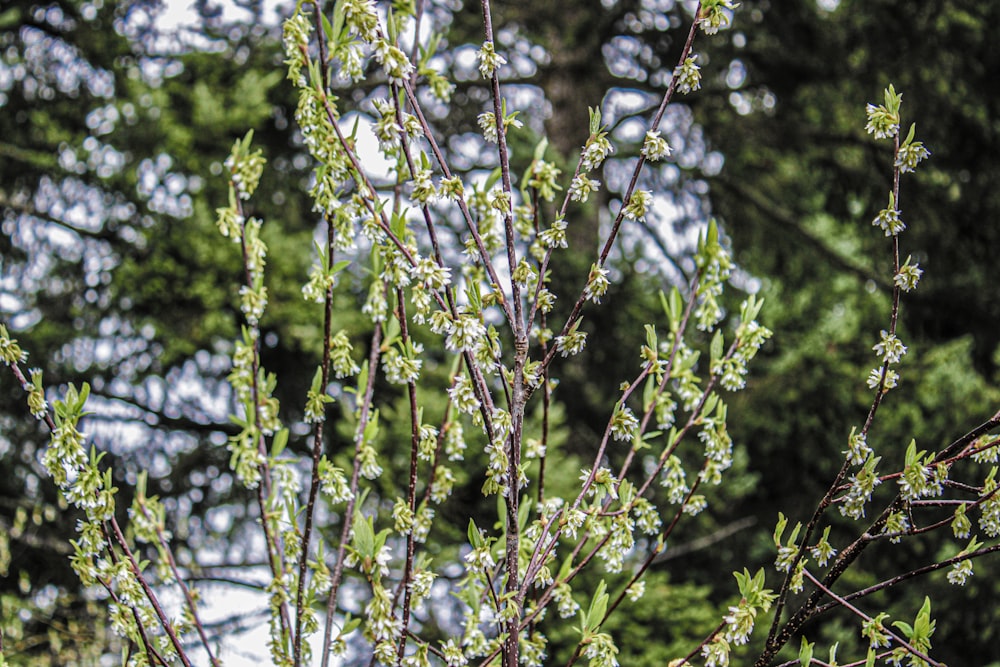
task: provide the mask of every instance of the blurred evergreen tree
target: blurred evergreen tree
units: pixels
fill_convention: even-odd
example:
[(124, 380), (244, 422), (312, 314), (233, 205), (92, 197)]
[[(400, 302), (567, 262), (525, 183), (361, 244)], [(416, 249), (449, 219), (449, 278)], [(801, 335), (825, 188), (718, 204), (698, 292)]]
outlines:
[[(903, 335), (913, 357), (874, 434), (884, 439), (936, 449), (995, 406), (999, 313), (990, 260), (998, 232), (995, 153), (999, 54), (990, 44), (1000, 7), (970, 0), (915, 4), (903, 10), (892, 0), (804, 2), (745, 0), (726, 35), (701, 54), (705, 90), (672, 107), (665, 127), (679, 154), (654, 177), (675, 214), (635, 233), (619, 264), (621, 279), (584, 324), (621, 340), (612, 351), (584, 355), (562, 370), (567, 456), (589, 451), (619, 382), (636, 366), (643, 333), (637, 324), (657, 309), (656, 290), (684, 278), (686, 233), (714, 213), (722, 220), (750, 286), (759, 279), (766, 323), (778, 333), (731, 412), (731, 431), (745, 449), (735, 485), (692, 530), (692, 538), (712, 534), (749, 515), (769, 527), (779, 510), (807, 503), (831, 480), (851, 426), (863, 419), (870, 396), (862, 381), (875, 360), (869, 349), (887, 319), (887, 251), (869, 221), (885, 203), (889, 158), (863, 134), (863, 108), (891, 80), (904, 94), (904, 107), (934, 156), (904, 191), (905, 246), (927, 271), (919, 291), (903, 303)], [(117, 451), (126, 477), (146, 467), (156, 471), (150, 492), (169, 497), (182, 518), (175, 532), (200, 548), (223, 544), (232, 536), (213, 532), (202, 519), (207, 508), (222, 503), (239, 515), (227, 470), (223, 352), (238, 332), (238, 254), (218, 238), (213, 213), (225, 196), (218, 174), (231, 142), (251, 126), (270, 163), (258, 203), (273, 261), (266, 364), (279, 372), (282, 402), (293, 421), (321, 344), (298, 292), (308, 266), (298, 255), (316, 226), (306, 196), (310, 165), (294, 134), (293, 101), (283, 79), (280, 51), (259, 2), (246, 2), (245, 22), (228, 23), (206, 2), (198, 2), (203, 22), (186, 46), (155, 31), (156, 2), (13, 1), (0, 10), (0, 258), (3, 262), (0, 310), (52, 384), (88, 379), (118, 418), (94, 422), (94, 433), (108, 443), (137, 437), (124, 424), (144, 421), (142, 448)], [(511, 60), (505, 79), (518, 88), (529, 142), (546, 132), (553, 152), (568, 164), (586, 137), (587, 108), (600, 105), (618, 137), (637, 136), (651, 97), (667, 83), (690, 12), (672, 0), (512, 2), (496, 6), (498, 43)], [(71, 624), (100, 617), (83, 612), (65, 554), (66, 519), (36, 460), (46, 436), (31, 427), (18, 387), (0, 374), (0, 504), (0, 589), (6, 650), (33, 665), (51, 652), (57, 665), (80, 661), (101, 628), (82, 636)], [(772, 560), (768, 530), (739, 532), (689, 558), (657, 565), (657, 583), (648, 593), (723, 604), (734, 567)], [(468, 138), (488, 97), (462, 54), (482, 43), (476, 5), (427, 3), (428, 21), (451, 26), (441, 58), (457, 86), (452, 104), (431, 119), (443, 136)], [(990, 607), (941, 614), (951, 638), (938, 656), (954, 661), (971, 647), (997, 661)], [(579, 264), (558, 277), (557, 288), (579, 289), (598, 233), (581, 219), (570, 226)], [(350, 316), (358, 303), (344, 296), (345, 325), (361, 340), (366, 325)], [(615, 203), (615, 165), (604, 174), (609, 187), (594, 209)], [(365, 111), (366, 91), (344, 86), (344, 97)], [(650, 600), (634, 621), (653, 608), (675, 609), (674, 601)], [(984, 576), (974, 582), (986, 596), (997, 593)], [(490, 170), (472, 154), (467, 169)], [(470, 144), (451, 143), (452, 153), (464, 155)], [(18, 635), (22, 605), (32, 612)]]

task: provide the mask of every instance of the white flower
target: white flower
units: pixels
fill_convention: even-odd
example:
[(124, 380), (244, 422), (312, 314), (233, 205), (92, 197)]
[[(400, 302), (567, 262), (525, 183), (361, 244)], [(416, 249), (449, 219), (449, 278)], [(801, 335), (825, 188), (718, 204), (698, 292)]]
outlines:
[(624, 217), (636, 221), (644, 221), (647, 212), (652, 200), (652, 192), (645, 190), (636, 190), (631, 196), (623, 211)]
[(660, 132), (651, 130), (646, 133), (644, 143), (640, 153), (648, 160), (655, 162), (669, 156), (673, 150), (669, 145), (666, 140), (660, 137)]
[(906, 353), (907, 349), (895, 336), (888, 333), (883, 329), (880, 333), (880, 342), (873, 346), (873, 350), (888, 363), (897, 363), (904, 354)]
[(590, 171), (600, 166), (603, 162), (614, 150), (604, 132), (599, 133), (591, 136), (588, 140), (581, 158), (581, 166), (584, 171)]
[(495, 52), (494, 43), (491, 41), (485, 41), (479, 52), (479, 60), (480, 58), (479, 71), (484, 78), (491, 78), (497, 67), (506, 63), (506, 59)]
[(682, 65), (676, 68), (674, 74), (677, 81), (676, 89), (682, 94), (686, 94), (700, 89), (701, 83), (700, 67), (696, 64), (697, 54), (687, 58)]
[(578, 174), (572, 181), (569, 188), (569, 194), (572, 201), (586, 202), (592, 192), (596, 191), (600, 186), (600, 182), (589, 178), (582, 174)]
[(872, 225), (879, 227), (883, 230), (886, 236), (893, 236), (897, 235), (906, 228), (906, 224), (901, 219), (899, 210), (886, 208), (880, 211), (878, 215), (872, 222)]

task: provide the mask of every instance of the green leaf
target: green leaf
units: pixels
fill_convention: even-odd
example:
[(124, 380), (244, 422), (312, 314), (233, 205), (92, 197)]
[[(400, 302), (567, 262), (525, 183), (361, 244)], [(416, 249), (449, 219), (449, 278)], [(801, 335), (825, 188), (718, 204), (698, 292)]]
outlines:
[(406, 214), (408, 210), (407, 208), (401, 208), (401, 209), (392, 213), (390, 224), (390, 230), (398, 239), (403, 240), (406, 232)]
[(601, 579), (593, 596), (589, 610), (586, 616), (586, 622), (587, 630), (592, 633), (597, 631), (604, 619), (607, 608), (609, 597), (606, 591), (606, 585), (605, 580)]
[(911, 439), (911, 440), (907, 447), (905, 455), (905, 464), (908, 466), (912, 466), (915, 460), (916, 456), (916, 450), (915, 439)]
[(82, 417), (83, 409), (90, 393), (90, 387), (89, 383), (85, 382), (81, 386), (79, 392), (76, 391), (74, 385), (70, 384), (70, 390), (74, 398), (72, 408), (72, 412), (78, 416)]
[[(22, 22), (22, 11), (18, 8), (14, 7), (0, 13), (0, 30), (5, 30)], [(2, 656), (0, 656), (0, 664), (2, 664)]]
[(322, 384), (322, 367), (318, 366), (315, 371), (314, 376), (312, 380), (311, 387), (310, 391), (316, 394), (321, 393), (323, 389)]
[(394, 317), (388, 319), (385, 325), (382, 347), (383, 351), (388, 349), (400, 338), (401, 329), (399, 321)]
[(804, 636), (801, 639), (800, 649), (798, 655), (799, 663), (801, 667), (808, 667), (812, 661), (813, 653), (814, 643), (809, 643)]
[(756, 319), (764, 303), (764, 299), (757, 299), (756, 295), (750, 295), (743, 303), (741, 309), (741, 322), (748, 323)]
[(783, 513), (779, 511), (778, 521), (773, 534), (773, 538), (776, 545), (780, 546), (782, 542), (782, 537), (787, 524), (788, 520)]
[[(328, 42), (329, 43), (335, 46), (337, 41), (334, 31), (334, 29), (325, 13), (320, 12), (322, 26)], [(337, 3), (338, 5), (343, 3)]]
[(480, 531), (476, 525), (473, 519), (470, 518), (467, 533), (470, 545), (475, 549), (481, 548), (485, 545)]
[(334, 8), (332, 32), (336, 37), (335, 46), (339, 46), (342, 37), (346, 31), (345, 20), (345, 2), (336, 2)]
[(797, 522), (786, 544), (788, 546), (795, 546), (797, 541), (797, 537), (802, 527), (801, 522)]
[(718, 395), (713, 392), (706, 399), (700, 414), (700, 418), (703, 418), (711, 414), (715, 409), (720, 400)]
[(713, 366), (722, 359), (724, 352), (724, 338), (721, 329), (717, 329), (710, 345), (710, 364)]
[(893, 621), (892, 625), (900, 630), (908, 639), (913, 637), (914, 631), (913, 626), (906, 622), (901, 620)]
[(365, 427), (363, 434), (363, 443), (370, 444), (375, 440), (379, 431), (379, 410), (375, 409), (372, 414), (371, 417)]
[(350, 613), (348, 613), (343, 624), (340, 634), (341, 636), (349, 634), (358, 628), (362, 622), (362, 618), (353, 618)]
[(370, 558), (375, 556), (375, 538), (372, 518), (366, 518), (363, 514), (360, 509), (356, 509), (354, 521), (352, 546), (361, 557), (368, 557)]
[(530, 509), (532, 504), (531, 499), (526, 497), (521, 503), (518, 508), (518, 527), (519, 533), (523, 533), (527, 525), (528, 519), (530, 515)]
[(646, 378), (646, 382), (644, 384), (642, 401), (644, 410), (649, 410), (652, 406), (655, 399), (655, 393), (658, 387), (657, 379), (652, 374)]
[(714, 247), (718, 245), (719, 237), (719, 233), (717, 221), (712, 217), (709, 222), (706, 238), (707, 245), (710, 247)]
[(563, 562), (558, 573), (557, 580), (561, 582), (565, 582), (573, 568), (573, 557), (570, 553)]
[(533, 158), (536, 161), (543, 160), (545, 152), (548, 146), (548, 140), (544, 135), (536, 146), (534, 151)]
[(594, 108), (588, 107), (589, 117), (589, 127), (590, 135), (597, 135), (601, 130), (601, 112), (599, 107)]
[(442, 38), (441, 34), (436, 32), (431, 34), (427, 41), (426, 45), (420, 45), (419, 48), (420, 57), (419, 66), (421, 69), (429, 67), (429, 61), (436, 53)]
[(646, 334), (646, 343), (649, 348), (655, 352), (658, 351), (658, 339), (655, 328), (652, 324), (645, 324), (644, 327)]
[(274, 458), (278, 457), (286, 447), (288, 441), (289, 433), (288, 428), (283, 428), (275, 434), (272, 442), (271, 455)]
[(366, 389), (368, 382), (368, 376), (369, 370), (368, 361), (366, 360), (362, 363), (358, 378), (356, 393), (359, 396), (363, 395)]
[(683, 299), (678, 287), (674, 287), (671, 291), (669, 297), (669, 306), (666, 313), (670, 321), (671, 331), (675, 333), (679, 330), (684, 308)]

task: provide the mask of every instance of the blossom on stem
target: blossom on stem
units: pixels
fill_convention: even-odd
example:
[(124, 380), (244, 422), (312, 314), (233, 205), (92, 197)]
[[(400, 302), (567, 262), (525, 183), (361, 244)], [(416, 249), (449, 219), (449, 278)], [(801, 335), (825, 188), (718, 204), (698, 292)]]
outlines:
[(895, 92), (894, 88), (891, 84), (884, 92), (885, 104), (879, 105), (867, 104), (866, 109), (868, 120), (865, 129), (869, 134), (873, 134), (876, 139), (891, 138), (896, 136), (899, 131), (899, 109), (901, 102), (901, 95)]
[[(897, 386), (899, 378), (898, 372), (886, 368), (884, 381), (882, 388), (883, 393)], [(869, 388), (873, 389), (877, 388), (882, 380), (882, 369), (878, 368), (873, 368), (870, 372), (866, 382)]]
[(480, 62), (478, 68), (483, 78), (488, 79), (492, 77), (497, 67), (507, 63), (506, 59), (500, 55), (496, 53), (493, 41), (485, 41), (478, 54)]
[(578, 174), (571, 182), (568, 192), (571, 200), (584, 203), (588, 200), (591, 193), (599, 189), (600, 185), (599, 181), (589, 178), (583, 174)]
[(903, 291), (908, 292), (915, 289), (923, 272), (919, 267), (919, 263), (910, 263), (911, 258), (909, 256), (905, 262), (900, 268), (899, 271), (894, 277), (894, 284), (902, 289)]
[(581, 157), (581, 166), (584, 171), (590, 171), (601, 166), (607, 156), (614, 152), (613, 147), (608, 139), (606, 132), (601, 131), (592, 134), (588, 140)]
[(625, 218), (637, 221), (644, 221), (647, 212), (652, 200), (652, 192), (645, 190), (636, 190), (629, 199), (627, 205), (624, 207), (623, 212)]
[(930, 153), (924, 146), (922, 142), (914, 141), (915, 129), (915, 123), (910, 128), (908, 135), (904, 143), (900, 146), (895, 159), (894, 166), (899, 169), (901, 173), (913, 172), (919, 162), (929, 157)]
[(700, 68), (696, 63), (697, 53), (685, 59), (684, 63), (676, 68), (674, 74), (676, 78), (677, 82), (676, 88), (680, 93), (685, 94), (699, 90), (701, 86), (701, 79)]
[(610, 284), (608, 278), (609, 270), (599, 266), (593, 263), (584, 292), (584, 297), (589, 300), (595, 303), (600, 303), (601, 298), (605, 295)]
[(655, 131), (651, 130), (646, 133), (641, 153), (646, 159), (652, 162), (658, 161), (669, 156), (673, 150), (665, 139), (660, 137), (660, 131)]
[(889, 363), (897, 363), (900, 359), (908, 350), (895, 335), (882, 330), (880, 333), (881, 340), (871, 349), (878, 355), (882, 357), (884, 362)]
[(739, 4), (731, 0), (703, 0), (699, 14), (699, 26), (705, 34), (710, 35), (717, 34), (720, 28), (731, 26), (731, 14)]
[(880, 211), (878, 215), (872, 220), (872, 225), (879, 227), (883, 230), (886, 236), (896, 236), (906, 228), (906, 224), (900, 219), (900, 212), (896, 207), (894, 194), (890, 192), (888, 207)]

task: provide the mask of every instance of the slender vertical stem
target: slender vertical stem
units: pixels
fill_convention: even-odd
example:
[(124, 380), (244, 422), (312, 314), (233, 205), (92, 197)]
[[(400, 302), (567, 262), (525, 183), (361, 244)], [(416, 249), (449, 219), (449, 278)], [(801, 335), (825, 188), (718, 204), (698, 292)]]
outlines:
[[(402, 629), (397, 654), (397, 663), (401, 663), (405, 654), (411, 610), (411, 590), (410, 583), (412, 579), (415, 547), (416, 494), (420, 424), (415, 381), (411, 380), (407, 384), (411, 425), (411, 443), (407, 497), (409, 511), (413, 521), (406, 537), (406, 551), (404, 568), (399, 588), (403, 591), (402, 620)], [(397, 304), (397, 318), (400, 324), (402, 342), (405, 347), (410, 341), (405, 306), (405, 298), (402, 288), (396, 288)]]
[[(323, 449), (324, 423), (321, 418), (314, 424), (311, 464), (310, 483), (306, 505), (295, 602), (296, 613), (295, 628), (293, 639), (293, 660), (296, 667), (302, 664), (302, 637), (305, 591), (317, 497), (320, 484), (319, 469)], [(324, 300), (324, 330), (320, 390), (325, 392), (329, 382), (330, 370), (333, 309), (333, 285), (329, 284), (326, 289)], [(333, 221), (328, 216), (326, 222), (327, 229), (326, 258), (326, 266), (334, 267), (335, 253), (335, 231)]]
[(355, 432), (355, 449), (350, 486), (351, 493), (343, 514), (342, 525), (331, 581), (331, 587), (328, 597), (321, 667), (329, 667), (331, 645), (333, 641), (333, 625), (337, 607), (338, 595), (344, 574), (346, 551), (353, 525), (360, 478), (360, 467), (359, 458), (364, 442), (364, 432), (371, 417), (375, 378), (379, 360), (383, 332), (380, 324), (376, 324), (372, 336), (369, 354), (367, 383), (364, 388), (359, 387), (359, 391), (363, 391), (359, 405), (359, 422)]
[[(518, 527), (519, 501), (519, 482), (526, 396), (523, 370), (527, 359), (528, 343), (525, 327), (521, 289), (513, 274), (518, 263), (511, 197), (510, 163), (504, 126), (503, 102), (501, 96), (498, 71), (494, 70), (491, 76), (491, 85), (502, 185), (510, 205), (503, 213), (508, 267), (512, 275), (510, 292), (514, 315), (509, 323), (514, 335), (514, 353), (509, 410), (511, 418), (511, 432), (506, 443), (508, 462), (505, 499), (506, 512), (505, 523), (506, 547), (505, 561), (507, 605), (520, 605), (523, 598), (520, 592), (519, 565), (520, 538)], [(519, 667), (519, 632), (521, 611), (509, 611), (502, 654), (504, 667)], [(481, 0), (485, 38), (491, 44), (494, 40), (491, 11), (489, 0)]]

